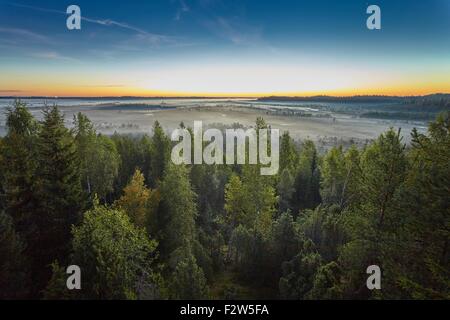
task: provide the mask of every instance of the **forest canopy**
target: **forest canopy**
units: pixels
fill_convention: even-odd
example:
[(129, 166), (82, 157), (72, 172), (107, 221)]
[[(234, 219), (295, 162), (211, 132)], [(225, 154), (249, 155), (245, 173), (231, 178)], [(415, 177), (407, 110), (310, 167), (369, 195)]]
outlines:
[[(81, 113), (75, 116), (71, 128), (65, 127), (63, 115), (57, 106), (45, 108), (41, 122), (35, 119), (24, 103), (17, 101), (7, 111), (7, 133), (0, 141), (0, 299), (395, 299), (450, 299), (449, 243), (450, 227), (450, 112), (441, 113), (429, 126), (426, 135), (413, 129), (411, 145), (404, 144), (400, 131), (390, 129), (362, 148), (338, 146), (320, 154), (311, 140), (295, 141), (285, 131), (280, 138), (280, 169), (276, 176), (260, 176), (258, 165), (174, 165), (169, 158), (173, 143), (156, 120), (152, 135), (103, 135), (97, 132), (88, 117)], [(67, 290), (65, 268), (70, 265), (78, 265), (82, 273), (82, 290)], [(377, 264), (382, 271), (381, 290), (368, 290), (366, 268)], [(254, 127), (267, 125), (260, 117)]]

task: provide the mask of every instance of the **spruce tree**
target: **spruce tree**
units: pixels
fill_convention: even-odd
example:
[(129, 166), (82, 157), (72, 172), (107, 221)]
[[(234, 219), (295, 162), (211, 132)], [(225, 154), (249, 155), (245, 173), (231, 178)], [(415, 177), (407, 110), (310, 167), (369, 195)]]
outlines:
[[(28, 268), (21, 260), (34, 255), (38, 242), (40, 231), (37, 227), (39, 215), (37, 211), (37, 201), (35, 191), (36, 147), (38, 124), (28, 110), (25, 104), (19, 101), (15, 101), (13, 106), (7, 110), (6, 117), (7, 133), (0, 145), (0, 156), (1, 186), (3, 190), (2, 201), (5, 213), (2, 217), (2, 227), (3, 237), (2, 242), (4, 258), (0, 259), (4, 261), (2, 278), (4, 282), (3, 286), (5, 291), (10, 290), (7, 296), (26, 298), (35, 297), (34, 292), (30, 291), (28, 287), (22, 287), (30, 284), (29, 279), (33, 274), (33, 268)], [(26, 263), (33, 263), (34, 259), (29, 259)], [(17, 281), (17, 285), (10, 283)]]
[(0, 212), (0, 299), (23, 299), (28, 297), (28, 282), (27, 261), (25, 255), (25, 244), (14, 229), (14, 225), (11, 217), (4, 212)]
[(160, 188), (161, 192), (161, 215), (158, 220), (163, 223), (162, 228), (164, 231), (164, 241), (161, 242), (165, 252), (172, 253), (183, 246), (190, 245), (197, 239), (195, 220), (197, 215), (196, 202), (195, 204), (196, 195), (192, 190), (188, 175), (188, 170), (185, 166), (169, 164), (166, 171)]
[(49, 264), (56, 259), (62, 262), (66, 261), (71, 237), (71, 226), (79, 223), (81, 218), (81, 211), (84, 206), (81, 189), (79, 165), (74, 140), (70, 132), (64, 125), (64, 119), (58, 108), (56, 106), (44, 109), (44, 116), (38, 138), (37, 153), (37, 168), (35, 178), (37, 204), (37, 235), (33, 253), (34, 259), (34, 269), (37, 273), (34, 282), (38, 288), (49, 279)]
[(17, 232), (21, 234), (24, 240), (28, 241), (34, 236), (35, 230), (35, 218), (33, 214), (35, 211), (36, 202), (34, 190), (34, 177), (36, 169), (36, 146), (38, 125), (25, 104), (19, 101), (15, 101), (13, 107), (8, 109), (6, 116), (7, 133), (0, 146), (0, 166), (2, 173), (2, 185), (4, 192), (4, 204), (6, 213), (12, 217)]
[(162, 179), (164, 175), (165, 171), (167, 165), (170, 160), (170, 150), (171, 142), (165, 133), (158, 121), (155, 121), (153, 129), (153, 135), (150, 148), (150, 171), (152, 179), (151, 181), (156, 184), (157, 181)]

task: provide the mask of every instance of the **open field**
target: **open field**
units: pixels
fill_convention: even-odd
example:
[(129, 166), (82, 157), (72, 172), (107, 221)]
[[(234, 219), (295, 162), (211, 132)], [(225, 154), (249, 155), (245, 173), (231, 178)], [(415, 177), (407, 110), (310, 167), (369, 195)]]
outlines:
[[(193, 121), (202, 121), (204, 126), (223, 128), (238, 123), (245, 127), (254, 125), (256, 118), (261, 116), (274, 128), (289, 132), (295, 140), (310, 139), (317, 143), (320, 149), (329, 147), (333, 145), (355, 143), (363, 146), (367, 141), (375, 138), (390, 127), (401, 128), (405, 142), (409, 142), (411, 130), (415, 127), (422, 131), (426, 129), (426, 122), (421, 121), (387, 120), (361, 118), (351, 114), (336, 113), (316, 114), (312, 116), (298, 116), (273, 112), (273, 108), (250, 105), (237, 105), (232, 101), (226, 101), (214, 104), (198, 101), (187, 104), (183, 102), (171, 101), (169, 105), (154, 105), (150, 106), (137, 104), (133, 105), (113, 104), (83, 105), (61, 105), (60, 107), (65, 116), (66, 125), (70, 127), (74, 114), (81, 112), (87, 115), (92, 121), (99, 132), (109, 135), (115, 132), (133, 134), (151, 133), (154, 121), (159, 121), (166, 132), (169, 133), (183, 121), (186, 126), (193, 126)], [(30, 109), (37, 119), (42, 118), (42, 107), (34, 107)], [(0, 134), (4, 134), (4, 111), (0, 118)]]

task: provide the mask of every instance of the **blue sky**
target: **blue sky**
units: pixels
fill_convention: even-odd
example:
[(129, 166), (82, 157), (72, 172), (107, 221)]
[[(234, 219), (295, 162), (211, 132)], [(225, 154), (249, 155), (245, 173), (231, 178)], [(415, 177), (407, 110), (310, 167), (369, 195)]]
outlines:
[[(381, 93), (424, 92), (450, 89), (450, 6), (449, 0), (348, 1), (302, 1), (298, 0), (262, 1), (229, 0), (105, 1), (0, 1), (0, 63), (5, 79), (0, 74), (0, 95), (9, 91), (50, 94), (105, 92), (154, 94), (161, 93), (249, 94), (290, 93), (308, 94), (321, 93)], [(366, 29), (366, 7), (371, 4), (380, 5), (382, 16), (382, 29), (373, 31)], [(70, 31), (66, 28), (66, 7), (72, 4), (80, 6), (82, 17), (82, 30)]]

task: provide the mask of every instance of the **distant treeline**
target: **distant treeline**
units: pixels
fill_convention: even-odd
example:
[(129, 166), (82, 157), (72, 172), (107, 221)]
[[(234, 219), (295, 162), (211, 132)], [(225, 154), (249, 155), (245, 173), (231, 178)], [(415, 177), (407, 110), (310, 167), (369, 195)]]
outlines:
[(425, 121), (428, 120), (432, 120), (436, 117), (435, 113), (425, 112), (381, 112), (375, 111), (373, 112), (366, 112), (360, 115), (361, 117), (370, 118), (380, 119), (395, 120), (421, 120)]
[(298, 97), (282, 96), (272, 96), (259, 98), (258, 101), (288, 101), (311, 102), (336, 102), (349, 103), (353, 102), (368, 103), (397, 103), (425, 105), (433, 106), (450, 107), (450, 94), (434, 94), (422, 96), (397, 96), (375, 95), (361, 95), (344, 97), (320, 95), (316, 96), (306, 97), (296, 96)]
[[(317, 106), (328, 111), (354, 114), (361, 117), (383, 119), (413, 120), (422, 121), (431, 120), (435, 118), (437, 114), (441, 112), (450, 111), (450, 94), (434, 94), (424, 96), (410, 97), (386, 96), (363, 96), (341, 97), (325, 96), (303, 97), (269, 97), (258, 99), (261, 101), (284, 102), (288, 101), (293, 102), (302, 102), (341, 103), (344, 105)], [(370, 105), (364, 105), (370, 103)]]
[(357, 102), (366, 103), (371, 102), (375, 103), (396, 102), (401, 102), (404, 97), (390, 96), (355, 96), (341, 97), (333, 96), (317, 95), (319, 96), (303, 97), (299, 96), (295, 97), (287, 96), (274, 96), (264, 97), (257, 99), (260, 101), (288, 101), (311, 102), (340, 102), (344, 103)]

